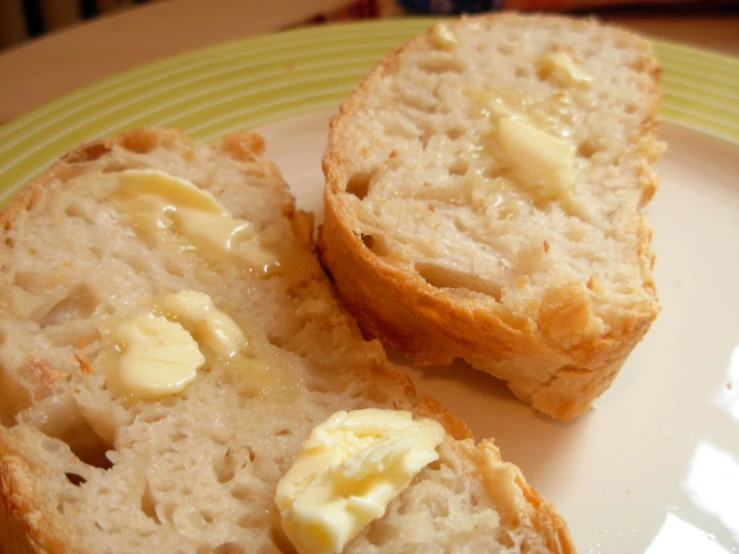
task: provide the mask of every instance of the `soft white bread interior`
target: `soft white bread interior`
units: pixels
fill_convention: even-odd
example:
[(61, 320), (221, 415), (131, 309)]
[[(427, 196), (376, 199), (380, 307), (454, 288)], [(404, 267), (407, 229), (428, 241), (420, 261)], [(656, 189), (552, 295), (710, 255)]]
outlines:
[(593, 21), (564, 17), (508, 14), (465, 18), (433, 27), (387, 56), (353, 92), (331, 124), (329, 143), (323, 162), (326, 179), (325, 217), (318, 243), (319, 254), (350, 311), (368, 336), (381, 338), (387, 346), (412, 353), (419, 365), (449, 363), (457, 357), (506, 381), (515, 395), (547, 414), (566, 420), (581, 415), (609, 384), (659, 312), (652, 275), (651, 230), (642, 212), (656, 189), (657, 177), (651, 166), (663, 149), (657, 140), (660, 70), (647, 41), (629, 32)]
[[(263, 139), (252, 133), (232, 134), (213, 146), (192, 142), (176, 131), (144, 129), (86, 145), (70, 153), (18, 195), (0, 217), (0, 545), (10, 552), (149, 552), (219, 554), (294, 552), (281, 530), (274, 499), (277, 482), (287, 471), (312, 428), (335, 411), (374, 407), (406, 410), (441, 421), (448, 434), (439, 448), (439, 460), (426, 467), (388, 507), (385, 515), (362, 530), (344, 552), (443, 553), (574, 553), (563, 518), (528, 485), (516, 467), (503, 461), (491, 440), (475, 445), (466, 426), (430, 399), (417, 397), (409, 380), (392, 370), (379, 343), (364, 341), (354, 323), (341, 308), (313, 253), (311, 218), (298, 211), (276, 167), (262, 158)], [(236, 364), (214, 358), (182, 392), (148, 400), (120, 392), (110, 378), (118, 359), (111, 349), (110, 332), (121, 322), (151, 310), (153, 300), (185, 290), (205, 292), (245, 333), (251, 357)], [(262, 249), (276, 255), (280, 265), (264, 275), (212, 249), (196, 248), (176, 232), (153, 225), (146, 212), (124, 211), (116, 196), (123, 170), (156, 168), (191, 182), (212, 194), (233, 216), (252, 223)]]

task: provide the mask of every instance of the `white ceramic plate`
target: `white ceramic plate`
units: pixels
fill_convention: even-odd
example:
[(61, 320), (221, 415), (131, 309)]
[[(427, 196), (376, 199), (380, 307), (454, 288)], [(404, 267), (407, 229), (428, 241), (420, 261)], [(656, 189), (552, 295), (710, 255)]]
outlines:
[[(662, 184), (649, 210), (653, 226), (657, 289), (664, 309), (617, 379), (592, 412), (569, 425), (550, 421), (516, 401), (501, 383), (482, 373), (449, 369), (409, 370), (421, 391), (431, 393), (469, 423), (477, 438), (495, 436), (505, 458), (518, 464), (533, 485), (556, 504), (567, 519), (581, 554), (721, 554), (739, 552), (739, 60), (658, 41), (656, 48), (666, 70), (664, 78), (663, 136), (670, 148), (659, 166)], [(268, 140), (268, 155), (279, 164), (302, 209), (322, 213), (320, 158), (325, 144), (328, 118), (360, 77), (391, 47), (428, 25), (428, 21), (404, 20), (307, 29), (234, 42), (171, 58), (102, 81), (23, 116), (0, 129), (0, 198), (6, 197), (62, 153), (85, 140), (142, 125), (174, 125), (206, 140), (238, 128), (258, 126)]]

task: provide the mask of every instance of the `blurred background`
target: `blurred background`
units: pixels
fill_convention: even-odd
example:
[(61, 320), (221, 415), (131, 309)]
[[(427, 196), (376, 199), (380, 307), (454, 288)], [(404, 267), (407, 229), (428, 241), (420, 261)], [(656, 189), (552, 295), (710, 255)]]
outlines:
[[(304, 23), (317, 23), (327, 21), (379, 17), (389, 17), (410, 13), (470, 13), (500, 9), (575, 11), (584, 12), (605, 11), (644, 11), (651, 13), (679, 12), (689, 14), (700, 12), (722, 10), (736, 11), (739, 6), (739, 0), (427, 0), (338, 0), (333, 2), (321, 2), (326, 9), (310, 16)], [(19, 45), (30, 39), (66, 28), (83, 21), (134, 8), (138, 5), (165, 2), (175, 2), (179, 0), (0, 0), (0, 49)], [(269, 0), (243, 0), (244, 3), (258, 4)], [(304, 0), (295, 0), (296, 9), (301, 4)], [(207, 4), (209, 0), (200, 0)]]
[(0, 48), (6, 48), (42, 34), (64, 28), (86, 19), (113, 12), (143, 2), (147, 0), (0, 0)]

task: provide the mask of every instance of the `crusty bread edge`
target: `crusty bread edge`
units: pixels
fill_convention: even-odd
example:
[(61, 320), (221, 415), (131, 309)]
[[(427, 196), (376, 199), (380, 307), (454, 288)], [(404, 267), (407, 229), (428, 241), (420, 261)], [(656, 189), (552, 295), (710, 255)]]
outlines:
[[(478, 369), (486, 371), (506, 380), (506, 372), (515, 378), (516, 364), (542, 367), (547, 375), (535, 388), (510, 387), (514, 394), (540, 411), (562, 420), (570, 420), (586, 412), (594, 399), (608, 388), (631, 351), (642, 338), (659, 312), (652, 272), (654, 254), (650, 251), (651, 229), (645, 217), (641, 214), (639, 230), (640, 240), (639, 253), (643, 286), (652, 299), (633, 312), (631, 323), (616, 335), (583, 340), (574, 348), (564, 348), (540, 332), (527, 330), (524, 321), (494, 313), (489, 310), (461, 305), (446, 292), (429, 284), (418, 275), (386, 264), (367, 248), (347, 224), (353, 217), (335, 196), (348, 178), (342, 172), (341, 147), (330, 132), (328, 146), (322, 162), (326, 183), (324, 194), (324, 221), (319, 233), (318, 244), (319, 257), (336, 284), (340, 295), (368, 338), (379, 338), (386, 347), (412, 353), (417, 365), (446, 365), (458, 357), (465, 359)], [(367, 75), (344, 103), (330, 124), (331, 130), (340, 124), (341, 118), (351, 115), (368, 89), (370, 81), (396, 68), (400, 54), (421, 40), (421, 34), (398, 47)], [(661, 69), (655, 59), (648, 71), (653, 83), (651, 94), (652, 102), (643, 133), (656, 136), (659, 125), (656, 116), (661, 100), (661, 92), (658, 83)], [(566, 314), (589, 309), (585, 288), (551, 299), (557, 306), (557, 313)], [(643, 203), (649, 202), (657, 186), (656, 174), (647, 166), (642, 177)], [(472, 18), (493, 19), (519, 17), (513, 13), (481, 15)], [(594, 20), (573, 20), (572, 25), (598, 24)], [(629, 30), (608, 27), (629, 37), (635, 37)], [(536, 15), (527, 17), (545, 19), (559, 16)], [(530, 353), (525, 360), (520, 359), (519, 352)]]
[[(34, 481), (35, 470), (29, 462), (18, 455), (0, 432), (0, 544), (1, 548), (9, 547), (9, 554), (61, 554), (78, 552), (67, 537), (62, 516), (38, 499), (42, 498), (43, 491), (38, 491)], [(17, 193), (8, 206), (0, 212), (0, 235), (10, 229), (18, 215), (29, 208), (50, 182), (76, 174), (74, 164), (96, 159), (110, 151), (116, 145), (149, 144), (163, 139), (179, 145), (191, 143), (180, 130), (169, 129), (136, 129), (111, 138), (89, 142), (76, 148), (65, 155), (48, 170)], [(434, 418), (442, 424), (450, 435), (456, 439), (471, 439), (472, 435), (466, 424), (449, 412), (430, 396), (417, 396), (413, 383), (408, 376), (395, 370), (382, 352), (371, 369), (376, 378), (402, 390), (417, 415)], [(553, 506), (528, 485), (522, 475), (516, 482), (527, 500), (527, 515), (536, 531), (542, 534), (550, 551), (556, 554), (573, 554), (575, 550), (567, 524)], [(237, 145), (246, 145), (243, 150), (231, 148), (223, 153), (247, 162), (261, 154), (264, 144), (259, 134), (240, 132), (222, 138), (220, 145), (230, 140)], [(516, 466), (502, 461), (498, 450), (490, 440), (468, 448), (467, 457), (474, 462), (479, 456), (485, 456), (486, 464), (479, 465), (483, 481), (491, 476), (493, 468), (502, 466), (511, 467), (520, 473)], [(315, 252), (312, 236), (312, 217), (294, 208), (294, 199), (291, 195), (292, 209), (283, 214), (291, 221), (294, 232), (305, 248)], [(336, 298), (336, 292), (330, 281), (321, 273), (320, 278)], [(356, 329), (356, 323), (344, 312), (345, 319)], [(470, 441), (462, 441), (459, 445), (466, 445)]]
[(0, 442), (0, 552), (7, 548), (8, 554), (57, 554), (78, 552), (71, 545), (57, 514), (48, 514), (39, 508), (36, 499), (42, 497), (43, 493), (35, 487), (28, 465), (25, 461), (15, 456), (9, 455), (5, 445)]

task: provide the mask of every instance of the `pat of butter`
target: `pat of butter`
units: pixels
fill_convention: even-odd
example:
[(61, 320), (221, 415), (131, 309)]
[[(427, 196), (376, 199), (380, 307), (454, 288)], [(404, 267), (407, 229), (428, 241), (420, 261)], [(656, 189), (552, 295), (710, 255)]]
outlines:
[(156, 213), (156, 227), (162, 229), (172, 227), (175, 231), (208, 248), (212, 247), (237, 256), (255, 268), (264, 268), (276, 262), (276, 257), (261, 247), (258, 242), (258, 236), (249, 222), (234, 217), (210, 194), (188, 181), (159, 170), (149, 169), (145, 170), (127, 170), (120, 173), (118, 193), (126, 197), (137, 198), (145, 203), (149, 210)]
[(497, 123), (497, 140), (507, 162), (516, 178), (531, 191), (534, 196), (541, 200), (566, 200), (574, 184), (573, 170), (575, 151), (574, 146), (542, 131), (522, 120), (514, 117), (503, 117)]
[(440, 49), (449, 50), (453, 49), (458, 43), (457, 38), (449, 26), (442, 23), (440, 23), (433, 26), (430, 32), (430, 38), (432, 45)]
[(170, 321), (163, 317), (147, 313), (135, 317), (121, 324), (116, 331), (117, 340), (122, 349), (119, 368), (119, 380), (123, 388), (133, 394), (149, 397), (159, 397), (180, 392), (196, 377), (198, 368), (204, 364), (205, 359), (194, 339), (179, 323)]
[(437, 448), (445, 436), (444, 428), (436, 421), (428, 419), (413, 420), (411, 412), (379, 409), (366, 409), (349, 412), (340, 411), (312, 430), (293, 465), (277, 485), (275, 500), (280, 511), (283, 530), (299, 554), (337, 554), (369, 523), (383, 516), (389, 502), (399, 495), (425, 466), (438, 459)]
[(574, 61), (567, 53), (559, 51), (546, 54), (540, 57), (536, 62), (538, 75), (542, 78), (551, 80), (557, 84), (565, 86), (574, 85), (582, 86), (589, 83), (591, 79)]
[(246, 339), (240, 327), (225, 313), (216, 307), (210, 296), (204, 293), (195, 291), (182, 291), (175, 294), (171, 294), (164, 298), (163, 309), (186, 328), (197, 338), (219, 356), (232, 357), (245, 345)]
[[(470, 159), (479, 159), (487, 155), (493, 164), (502, 163), (508, 171), (505, 180), (519, 186), (522, 191), (535, 202), (558, 201), (565, 212), (582, 219), (590, 218), (585, 207), (575, 202), (571, 194), (575, 184), (576, 148), (567, 141), (573, 130), (572, 117), (567, 108), (567, 101), (556, 95), (539, 98), (514, 90), (502, 88), (483, 89), (468, 82), (463, 88), (473, 115), (480, 115), (490, 122), (492, 131), (483, 135), (467, 149)], [(505, 210), (507, 214), (513, 214), (514, 210)]]
[(176, 177), (161, 170), (149, 169), (126, 170), (120, 173), (119, 178), (120, 191), (130, 196), (155, 195), (167, 200), (174, 207), (197, 209), (214, 214), (221, 214), (224, 210), (218, 201), (209, 193), (199, 188), (188, 180)]

